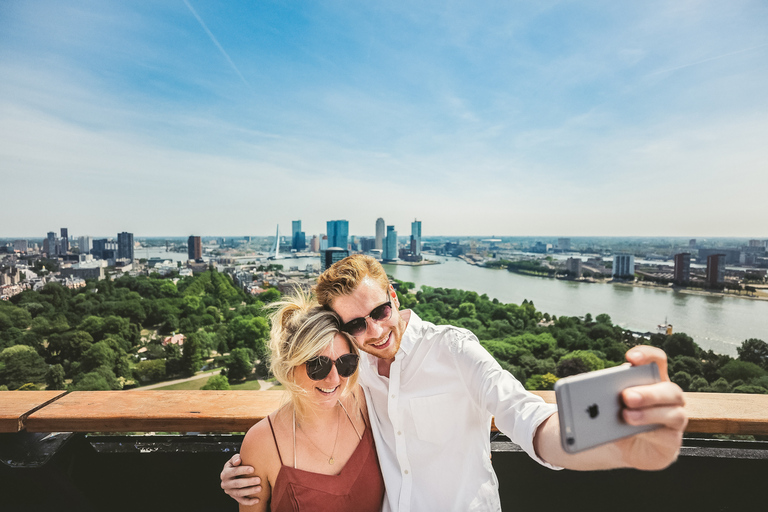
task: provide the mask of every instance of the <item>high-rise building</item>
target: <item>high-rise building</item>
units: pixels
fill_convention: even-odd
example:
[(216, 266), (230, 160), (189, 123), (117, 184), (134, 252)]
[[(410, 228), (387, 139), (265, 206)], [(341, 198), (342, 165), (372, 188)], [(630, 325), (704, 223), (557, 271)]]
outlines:
[(320, 237), (319, 246), (319, 251), (321, 252), (326, 250), (330, 247), (329, 244), (329, 240), (327, 235), (323, 235)]
[(78, 243), (79, 249), (81, 254), (90, 254), (92, 247), (92, 240), (90, 236), (80, 236), (78, 239)]
[(349, 255), (349, 251), (345, 249), (335, 248), (330, 248), (323, 252), (323, 269), (326, 270), (334, 263), (343, 259)]
[(379, 218), (376, 220), (375, 231), (375, 249), (383, 250), (383, 246), (385, 235), (386, 237), (385, 230), (385, 222), (383, 218)]
[(725, 274), (726, 254), (711, 254), (707, 256), (706, 279), (707, 283), (711, 286), (716, 286), (725, 282)]
[(60, 230), (61, 234), (60, 247), (61, 254), (65, 254), (69, 252), (70, 246), (69, 248), (68, 228), (61, 228)]
[(384, 244), (384, 248), (383, 252), (382, 259), (386, 261), (392, 261), (398, 259), (397, 232), (394, 226), (387, 226), (387, 235)]
[(320, 248), (320, 240), (317, 235), (313, 235), (311, 240), (310, 243), (310, 251), (313, 252), (319, 252)]
[(583, 271), (582, 262), (581, 258), (568, 258), (566, 261), (566, 270), (570, 273), (571, 277), (578, 279), (582, 277)]
[(44, 252), (46, 252), (49, 258), (58, 254), (58, 246), (56, 238), (55, 232), (48, 232), (47, 237), (44, 242)]
[(346, 250), (348, 249), (349, 223), (347, 220), (336, 220), (332, 221), (327, 221), (328, 248), (337, 247)]
[(298, 251), (303, 251), (306, 247), (306, 237), (305, 233), (301, 229), (301, 219), (296, 221), (292, 221), (292, 249)]
[(93, 241), (93, 248), (91, 252), (95, 257), (107, 260), (116, 259), (118, 252), (118, 244), (114, 240), (108, 239), (98, 239)]
[(684, 283), (690, 281), (690, 273), (691, 253), (679, 253), (674, 255), (674, 281), (677, 283)]
[(125, 259), (130, 260), (132, 263), (134, 259), (134, 241), (132, 233), (122, 232), (117, 234), (118, 244), (118, 248), (117, 259)]
[(689, 248), (695, 248), (697, 244), (697, 243), (696, 239), (690, 239), (689, 242)]
[(14, 251), (18, 251), (24, 253), (28, 252), (29, 248), (29, 245), (27, 240), (15, 240), (13, 243)]
[(570, 251), (571, 245), (571, 239), (569, 238), (558, 238), (557, 244), (557, 248), (561, 251)]
[(368, 253), (372, 251), (376, 248), (376, 239), (371, 237), (360, 237), (360, 251), (364, 253)]
[(625, 277), (634, 276), (635, 267), (634, 266), (634, 254), (618, 254), (614, 256), (612, 274), (613, 277)]
[(190, 260), (197, 261), (202, 260), (202, 245), (200, 236), (190, 236), (188, 239), (188, 259)]
[(421, 252), (421, 221), (415, 220), (411, 223), (411, 253), (415, 256), (420, 256)]

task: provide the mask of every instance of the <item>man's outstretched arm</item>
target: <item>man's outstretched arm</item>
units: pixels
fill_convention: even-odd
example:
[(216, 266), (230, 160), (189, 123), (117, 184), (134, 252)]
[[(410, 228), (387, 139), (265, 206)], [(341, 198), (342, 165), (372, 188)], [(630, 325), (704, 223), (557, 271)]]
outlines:
[(662, 428), (640, 434), (576, 454), (569, 454), (562, 449), (560, 439), (559, 420), (556, 413), (551, 416), (538, 427), (534, 441), (534, 445), (537, 455), (550, 464), (574, 470), (596, 470), (629, 467), (646, 470), (658, 470), (666, 468), (676, 460), (682, 441), (682, 436), (688, 421), (684, 408), (684, 397), (681, 388), (669, 380), (666, 354), (660, 349), (648, 346), (638, 346), (627, 352), (626, 359), (633, 365), (643, 365), (656, 361), (662, 381), (651, 385), (628, 388), (621, 393), (626, 408), (623, 412), (624, 420), (631, 425), (661, 424)]
[(241, 466), (241, 459), (239, 454), (235, 454), (231, 459), (226, 462), (220, 476), (221, 480), (221, 486), (225, 493), (242, 505), (251, 506), (256, 504), (260, 501), (257, 495), (262, 491), (261, 480), (258, 476), (252, 477), (246, 476), (253, 473), (254, 468), (250, 466)]

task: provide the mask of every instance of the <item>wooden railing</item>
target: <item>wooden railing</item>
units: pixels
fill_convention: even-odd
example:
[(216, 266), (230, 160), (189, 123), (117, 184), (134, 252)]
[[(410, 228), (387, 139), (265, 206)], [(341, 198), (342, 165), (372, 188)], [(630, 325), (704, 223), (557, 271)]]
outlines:
[[(243, 432), (286, 401), (285, 391), (136, 391), (129, 392), (120, 391), (100, 391), (64, 392), (60, 391), (0, 392), (0, 432), (17, 432), (23, 430), (30, 432)], [(692, 433), (768, 435), (768, 395), (703, 393), (686, 393), (686, 408), (689, 418), (687, 431)], [(535, 392), (551, 404), (555, 402), (554, 391)]]

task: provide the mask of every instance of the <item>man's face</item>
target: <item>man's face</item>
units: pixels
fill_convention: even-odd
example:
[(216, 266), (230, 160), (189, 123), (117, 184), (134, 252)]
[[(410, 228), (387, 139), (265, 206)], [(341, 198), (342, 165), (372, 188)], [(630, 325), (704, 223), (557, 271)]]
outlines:
[(340, 317), (343, 324), (356, 318), (368, 316), (373, 309), (392, 299), (392, 313), (389, 319), (378, 321), (366, 317), (366, 331), (354, 338), (358, 348), (362, 351), (386, 360), (393, 360), (400, 346), (406, 323), (398, 311), (399, 304), (396, 297), (391, 297), (394, 292), (391, 288), (383, 288), (381, 284), (368, 276), (366, 276), (352, 293), (336, 298), (332, 303), (332, 308)]

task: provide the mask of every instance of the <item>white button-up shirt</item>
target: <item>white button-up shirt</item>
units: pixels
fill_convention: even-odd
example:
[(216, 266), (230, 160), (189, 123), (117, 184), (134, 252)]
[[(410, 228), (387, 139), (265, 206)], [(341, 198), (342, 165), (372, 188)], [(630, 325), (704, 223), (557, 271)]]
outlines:
[(540, 463), (549, 466), (534, 455), (533, 440), (537, 427), (557, 409), (530, 393), (485, 350), (470, 331), (452, 326), (438, 326), (422, 320), (412, 311), (401, 345), (391, 366), (389, 378), (379, 376), (376, 357), (361, 354), (360, 381), (366, 394), (371, 424), (386, 489), (383, 510), (403, 512), (448, 511), (501, 511), (498, 484), (490, 459), (490, 428), (492, 416), (498, 428)]

